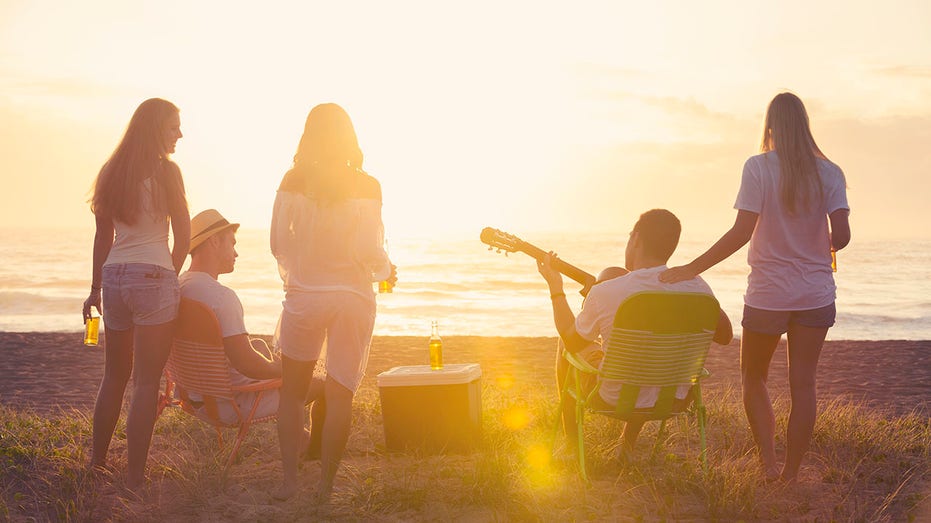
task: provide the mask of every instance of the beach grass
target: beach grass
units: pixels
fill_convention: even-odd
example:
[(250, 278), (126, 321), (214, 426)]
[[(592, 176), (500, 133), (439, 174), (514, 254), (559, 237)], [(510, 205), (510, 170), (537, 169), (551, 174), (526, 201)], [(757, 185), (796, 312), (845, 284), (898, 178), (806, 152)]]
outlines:
[[(125, 490), (121, 473), (93, 473), (86, 470), (91, 432), (90, 414), (77, 410), (60, 410), (51, 414), (0, 406), (0, 520), (25, 521), (296, 521), (300, 520), (403, 521), (439, 520), (472, 521), (697, 520), (918, 521), (931, 519), (931, 422), (921, 413), (893, 415), (843, 400), (823, 401), (810, 452), (798, 485), (763, 484), (737, 390), (722, 390), (705, 393), (709, 411), (709, 474), (701, 473), (694, 420), (671, 421), (664, 444), (651, 452), (658, 424), (648, 424), (633, 455), (622, 461), (615, 456), (621, 422), (593, 416), (587, 426), (590, 484), (581, 481), (574, 459), (562, 449), (562, 437), (557, 438), (555, 457), (550, 452), (556, 415), (553, 388), (488, 380), (483, 383), (483, 435), (474, 452), (463, 454), (390, 453), (386, 452), (378, 391), (369, 384), (356, 395), (353, 430), (333, 498), (327, 505), (318, 506), (310, 495), (319, 477), (319, 463), (304, 462), (300, 473), (304, 486), (297, 496), (285, 502), (275, 502), (270, 495), (281, 477), (275, 423), (254, 425), (233, 467), (224, 470), (228, 449), (220, 448), (211, 427), (176, 409), (167, 409), (157, 422), (150, 455), (149, 482), (141, 493)], [(116, 472), (125, 469), (125, 435), (120, 424), (111, 447), (111, 464)], [(785, 427), (786, 402), (778, 401), (779, 425)]]

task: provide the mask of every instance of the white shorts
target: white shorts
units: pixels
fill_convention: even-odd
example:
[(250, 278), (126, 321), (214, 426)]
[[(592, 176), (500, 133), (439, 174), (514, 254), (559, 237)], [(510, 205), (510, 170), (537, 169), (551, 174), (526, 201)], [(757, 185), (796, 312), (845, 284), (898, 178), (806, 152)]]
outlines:
[(283, 355), (291, 359), (301, 361), (314, 361), (319, 359), (325, 342), (327, 346), (326, 363), (327, 375), (354, 393), (358, 388), (364, 375), (370, 348), (376, 309), (374, 297), (369, 298), (350, 292), (294, 292), (287, 295), (283, 305), (278, 342)]
[[(255, 412), (253, 416), (253, 420), (277, 414), (280, 396), (278, 389), (270, 390), (264, 391)], [(248, 416), (258, 392), (242, 392), (235, 395), (237, 405), (240, 413), (244, 418)], [(233, 424), (237, 422), (238, 418), (234, 409), (230, 402), (225, 400), (217, 401), (218, 416), (221, 421), (228, 424)]]

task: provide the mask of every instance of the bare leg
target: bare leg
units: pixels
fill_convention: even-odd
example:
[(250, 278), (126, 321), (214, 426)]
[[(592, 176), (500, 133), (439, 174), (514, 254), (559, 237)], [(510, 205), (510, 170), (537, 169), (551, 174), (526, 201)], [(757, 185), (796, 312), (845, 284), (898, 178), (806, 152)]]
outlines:
[(127, 417), (128, 486), (133, 489), (144, 482), (146, 461), (156, 417), (159, 388), (163, 371), (169, 355), (174, 331), (174, 321), (150, 326), (136, 326), (134, 336), (133, 392)]
[(337, 470), (341, 461), (348, 439), (351, 425), (353, 392), (340, 384), (328, 376), (325, 383), (326, 411), (325, 420), (323, 426), (321, 452), (322, 476), (317, 495), (322, 500), (328, 499), (332, 490)]
[(96, 469), (105, 469), (108, 450), (120, 413), (125, 389), (131, 375), (133, 366), (133, 330), (118, 331), (106, 328), (105, 368), (96, 399), (93, 420), (93, 433), (92, 452), (90, 466)]
[(283, 472), (283, 482), (281, 488), (272, 496), (278, 499), (287, 499), (294, 495), (298, 486), (297, 477), (299, 449), (303, 434), (304, 426), (304, 408), (315, 366), (316, 360), (306, 362), (294, 360), (282, 355), (282, 383), (278, 414), (278, 432)]
[(622, 454), (633, 450), (637, 439), (641, 430), (645, 423), (645, 421), (639, 420), (635, 420), (626, 422), (622, 435)]
[(781, 479), (788, 482), (795, 482), (804, 455), (808, 450), (817, 414), (816, 393), (816, 372), (819, 357), (828, 329), (790, 324), (788, 332), (788, 355), (791, 398), (791, 407), (787, 430), (787, 448), (786, 461), (781, 474)]
[(569, 371), (569, 364), (563, 356), (564, 345), (561, 339), (557, 339), (556, 361), (555, 365), (556, 371), (557, 388), (562, 406), (562, 411), (561, 413), (563, 428), (569, 444), (575, 452), (578, 448), (575, 411), (576, 407), (576, 402), (572, 397), (564, 393), (564, 388)]
[(771, 335), (759, 333), (744, 328), (741, 340), (741, 357), (740, 362), (742, 381), (743, 403), (753, 437), (759, 451), (765, 477), (769, 480), (776, 479), (779, 473), (776, 461), (774, 437), (775, 433), (775, 419), (766, 384), (771, 360), (781, 335)]
[(307, 401), (313, 403), (310, 415), (311, 420), (310, 438), (304, 456), (306, 459), (315, 460), (319, 460), (321, 455), (323, 429), (326, 415), (325, 379), (314, 378), (311, 383)]

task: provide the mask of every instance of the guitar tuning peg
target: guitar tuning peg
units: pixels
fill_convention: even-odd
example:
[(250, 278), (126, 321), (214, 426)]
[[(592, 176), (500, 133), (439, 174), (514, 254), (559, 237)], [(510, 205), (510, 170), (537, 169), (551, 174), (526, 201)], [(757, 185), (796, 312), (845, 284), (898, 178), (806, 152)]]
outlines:
[(509, 252), (506, 252), (504, 254), (506, 258), (508, 256)]
[(491, 246), (489, 246), (487, 250), (489, 251), (493, 251), (495, 249)]
[(496, 252), (500, 254), (502, 251), (499, 247)]

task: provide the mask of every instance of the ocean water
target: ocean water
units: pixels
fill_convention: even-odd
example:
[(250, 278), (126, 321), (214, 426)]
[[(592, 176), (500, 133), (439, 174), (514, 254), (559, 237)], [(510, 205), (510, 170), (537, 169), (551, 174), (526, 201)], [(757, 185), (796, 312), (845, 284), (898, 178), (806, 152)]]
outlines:
[[(429, 335), (431, 320), (439, 321), (441, 334), (495, 336), (555, 336), (548, 293), (532, 258), (522, 253), (490, 253), (475, 230), (475, 235), (424, 239), (390, 237), (390, 257), (398, 265), (399, 281), (393, 293), (379, 295), (375, 335)], [(829, 332), (828, 339), (931, 339), (931, 241), (856, 241), (838, 254), (838, 322)], [(81, 307), (89, 289), (93, 230), (25, 230), (5, 229), (0, 244), (0, 331), (77, 331), (82, 330)], [(247, 329), (256, 334), (273, 334), (280, 313), (283, 293), (274, 258), (270, 254), (267, 231), (242, 229), (237, 236), (239, 256), (234, 274), (221, 275), (220, 281), (236, 290), (245, 306)], [(511, 232), (544, 250), (554, 250), (566, 261), (594, 275), (608, 265), (621, 265), (626, 235), (537, 233)], [(704, 275), (738, 331), (748, 271), (745, 248)], [(670, 265), (685, 263), (711, 245), (708, 241), (683, 241)], [(578, 313), (581, 303), (577, 285), (566, 277), (566, 288), (571, 307)]]

